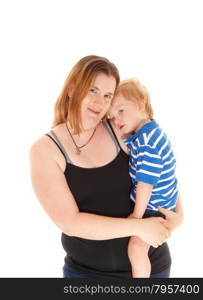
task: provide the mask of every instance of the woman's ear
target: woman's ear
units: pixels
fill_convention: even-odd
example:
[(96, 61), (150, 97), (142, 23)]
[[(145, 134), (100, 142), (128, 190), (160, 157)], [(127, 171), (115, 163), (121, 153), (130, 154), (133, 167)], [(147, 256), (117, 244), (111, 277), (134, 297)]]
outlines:
[(73, 86), (69, 86), (71, 87), (68, 87), (68, 94), (69, 98), (72, 98), (73, 93), (74, 89)]

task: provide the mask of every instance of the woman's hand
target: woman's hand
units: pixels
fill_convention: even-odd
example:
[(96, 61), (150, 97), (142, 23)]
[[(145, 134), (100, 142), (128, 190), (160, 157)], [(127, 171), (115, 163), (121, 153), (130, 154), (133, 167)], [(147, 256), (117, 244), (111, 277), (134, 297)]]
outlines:
[[(166, 226), (167, 221), (160, 217), (149, 217), (151, 218), (139, 219), (135, 219), (136, 221), (136, 225), (138, 228), (138, 232), (139, 232), (138, 236), (145, 242), (150, 245), (151, 245), (156, 248), (160, 245), (165, 242), (168, 237), (170, 236), (170, 232), (168, 228)], [(131, 214), (128, 218), (133, 218), (135, 217)]]
[(170, 231), (176, 230), (175, 229), (179, 226), (180, 226), (183, 221), (183, 213), (175, 212), (168, 210), (160, 206), (158, 208), (161, 213), (165, 215), (166, 219), (167, 222), (165, 224)]

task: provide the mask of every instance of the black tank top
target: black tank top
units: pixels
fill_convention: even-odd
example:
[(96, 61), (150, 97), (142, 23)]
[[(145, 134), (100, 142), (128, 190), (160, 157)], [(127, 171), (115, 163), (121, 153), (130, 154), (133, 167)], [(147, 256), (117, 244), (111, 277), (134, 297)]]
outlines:
[[(114, 141), (117, 148), (117, 156), (109, 163), (103, 166), (95, 168), (85, 168), (74, 165), (71, 161), (62, 144), (56, 135), (54, 131), (51, 131), (52, 136), (47, 134), (56, 144), (66, 159), (66, 167), (64, 173), (66, 180), (78, 206), (80, 212), (84, 212), (113, 217), (126, 217), (132, 212), (134, 204), (129, 197), (132, 186), (131, 179), (128, 172), (128, 156), (121, 148), (110, 123), (104, 122), (103, 123)], [(127, 254), (127, 250), (128, 242), (130, 237), (109, 239), (110, 240), (93, 240), (67, 235), (62, 232), (62, 244), (66, 253), (65, 262), (68, 266), (93, 278), (100, 278), (106, 276), (127, 278), (131, 277), (131, 266)], [(149, 256), (152, 266), (152, 274), (161, 272), (170, 266), (171, 262), (171, 258), (167, 244), (165, 243), (157, 248), (150, 247)]]

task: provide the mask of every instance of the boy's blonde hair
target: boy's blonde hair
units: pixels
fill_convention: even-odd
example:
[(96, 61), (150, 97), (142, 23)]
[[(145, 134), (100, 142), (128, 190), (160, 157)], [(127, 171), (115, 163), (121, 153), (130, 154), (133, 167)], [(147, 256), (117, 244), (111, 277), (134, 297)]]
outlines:
[(128, 100), (132, 101), (138, 104), (138, 105), (143, 104), (144, 104), (145, 108), (145, 111), (150, 119), (153, 119), (153, 111), (150, 100), (150, 96), (147, 90), (137, 79), (133, 78), (132, 78), (130, 79), (129, 79), (121, 81), (117, 88), (116, 93), (116, 95), (121, 95)]

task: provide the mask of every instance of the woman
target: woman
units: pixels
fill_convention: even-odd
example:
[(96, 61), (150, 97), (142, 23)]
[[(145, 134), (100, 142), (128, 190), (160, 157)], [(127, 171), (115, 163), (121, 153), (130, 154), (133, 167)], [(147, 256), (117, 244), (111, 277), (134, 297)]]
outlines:
[(83, 58), (74, 66), (65, 82), (63, 89), (55, 105), (55, 116), (53, 129), (50, 133), (39, 138), (32, 146), (30, 151), (31, 173), (33, 188), (41, 204), (49, 216), (62, 232), (62, 244), (67, 254), (65, 258), (64, 277), (90, 277), (94, 278), (111, 277), (120, 277), (127, 278), (131, 277), (130, 263), (128, 257), (132, 254), (128, 242), (130, 236), (138, 236), (151, 245), (149, 256), (152, 264), (152, 277), (168, 277), (171, 262), (169, 250), (165, 241), (170, 234), (170, 230), (176, 227), (181, 221), (181, 205), (177, 206), (180, 211), (169, 215), (167, 221), (161, 218), (153, 218), (137, 220), (129, 216), (134, 207), (129, 198), (131, 187), (131, 182), (128, 172), (128, 156), (124, 144), (117, 137), (111, 125), (104, 118), (106, 113), (109, 108), (117, 86), (119, 82), (119, 74), (117, 68), (105, 58), (96, 56), (88, 56)]

